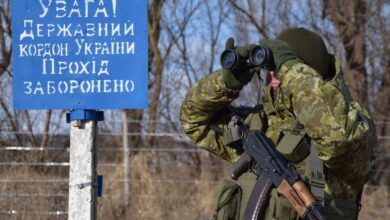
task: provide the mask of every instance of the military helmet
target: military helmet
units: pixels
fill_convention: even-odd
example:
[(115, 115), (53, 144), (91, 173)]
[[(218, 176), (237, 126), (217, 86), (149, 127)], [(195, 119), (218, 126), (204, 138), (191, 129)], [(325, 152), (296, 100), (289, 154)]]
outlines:
[(329, 72), (329, 57), (327, 49), (325, 43), (320, 35), (304, 28), (292, 28), (282, 31), (276, 38), (285, 42), (296, 51), (302, 60), (307, 64), (314, 69), (325, 79), (331, 78), (331, 74)]

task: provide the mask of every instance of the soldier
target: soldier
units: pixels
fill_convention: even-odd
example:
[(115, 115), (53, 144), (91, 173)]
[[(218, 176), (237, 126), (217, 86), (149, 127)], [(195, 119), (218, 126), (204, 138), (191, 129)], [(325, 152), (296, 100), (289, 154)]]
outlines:
[[(230, 162), (236, 162), (243, 150), (229, 145), (229, 140), (220, 131), (226, 131), (232, 112), (243, 116), (250, 125), (251, 129), (262, 130), (285, 159), (292, 164), (309, 187), (316, 198), (323, 203), (327, 219), (357, 219), (363, 187), (370, 177), (374, 168), (374, 150), (377, 145), (377, 139), (371, 117), (360, 105), (352, 100), (345, 84), (339, 62), (328, 52), (320, 35), (303, 28), (293, 28), (281, 32), (276, 40), (262, 39), (259, 44), (272, 49), (275, 69), (268, 72), (267, 86), (263, 90), (262, 104), (251, 111), (229, 108), (231, 102), (238, 97), (240, 91), (258, 71), (257, 67), (243, 67), (232, 70), (225, 69), (217, 70), (198, 81), (189, 91), (182, 105), (180, 117), (185, 133), (199, 146)], [(216, 219), (241, 219), (250, 193), (255, 181), (255, 175), (249, 172), (240, 177), (237, 182), (225, 181), (218, 199)], [(298, 215), (285, 198), (273, 190), (270, 199), (268, 207), (264, 214), (266, 219), (299, 219)], [(226, 49), (235, 49), (240, 56), (246, 59), (253, 45), (248, 45), (243, 47), (235, 46), (232, 38), (226, 42)]]

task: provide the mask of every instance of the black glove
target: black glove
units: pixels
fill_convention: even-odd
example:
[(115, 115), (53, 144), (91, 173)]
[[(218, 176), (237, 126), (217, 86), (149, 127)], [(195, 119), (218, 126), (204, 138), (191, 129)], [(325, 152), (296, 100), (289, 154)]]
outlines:
[[(222, 76), (223, 80), (228, 88), (233, 89), (240, 89), (245, 85), (250, 82), (253, 76), (256, 71), (259, 71), (259, 67), (251, 68), (249, 68), (244, 65), (240, 66), (240, 67), (233, 70), (226, 69), (222, 69)], [(243, 47), (239, 46), (234, 47), (234, 40), (233, 38), (229, 38), (226, 42), (225, 49), (228, 50), (235, 50), (239, 55), (242, 59), (248, 59), (249, 57), (250, 52), (251, 48), (255, 47), (257, 45), (251, 44)]]

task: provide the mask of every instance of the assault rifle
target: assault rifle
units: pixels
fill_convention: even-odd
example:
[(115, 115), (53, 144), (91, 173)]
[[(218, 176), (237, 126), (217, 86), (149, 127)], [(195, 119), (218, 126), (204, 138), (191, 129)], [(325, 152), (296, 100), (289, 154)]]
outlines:
[(300, 178), (297, 172), (283, 157), (279, 155), (274, 146), (262, 132), (249, 130), (249, 126), (242, 121), (239, 117), (234, 116), (229, 124), (229, 128), (236, 134), (240, 134), (241, 142), (245, 151), (240, 158), (233, 166), (231, 178), (236, 179), (246, 171), (255, 163), (259, 167), (256, 172), (257, 177), (257, 181), (251, 194), (244, 215), (244, 220), (256, 220), (261, 218), (265, 213), (271, 190), (276, 187), (278, 192), (285, 197), (303, 220), (326, 220), (322, 212), (323, 206), (317, 202), (312, 194)]

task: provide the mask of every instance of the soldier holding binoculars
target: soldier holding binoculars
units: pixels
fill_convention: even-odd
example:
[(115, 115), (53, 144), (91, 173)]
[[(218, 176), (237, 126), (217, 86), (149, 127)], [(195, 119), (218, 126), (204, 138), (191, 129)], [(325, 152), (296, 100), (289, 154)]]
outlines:
[[(228, 125), (233, 113), (245, 118), (245, 122), (250, 125), (250, 129), (264, 132), (277, 150), (294, 168), (319, 202), (323, 204), (326, 219), (357, 219), (363, 187), (370, 177), (374, 168), (375, 160), (374, 150), (377, 145), (377, 138), (371, 118), (367, 111), (351, 99), (345, 83), (339, 61), (329, 53), (320, 35), (303, 28), (292, 28), (281, 32), (276, 40), (264, 39), (257, 44), (235, 47), (233, 39), (228, 39), (221, 57), (222, 69), (214, 72), (200, 80), (190, 89), (182, 105), (180, 118), (185, 132), (198, 146), (207, 150), (230, 162), (236, 162), (244, 150), (238, 146), (231, 147)], [(247, 172), (236, 181), (225, 181), (220, 192), (215, 217), (217, 219), (242, 219), (249, 195), (257, 178), (252, 172)], [(239, 96), (240, 91), (261, 68), (268, 69), (267, 84), (263, 89), (262, 103), (250, 111), (232, 107), (230, 103)], [(271, 219), (301, 219), (285, 197), (279, 194), (275, 188), (271, 193), (268, 206), (258, 218)]]

